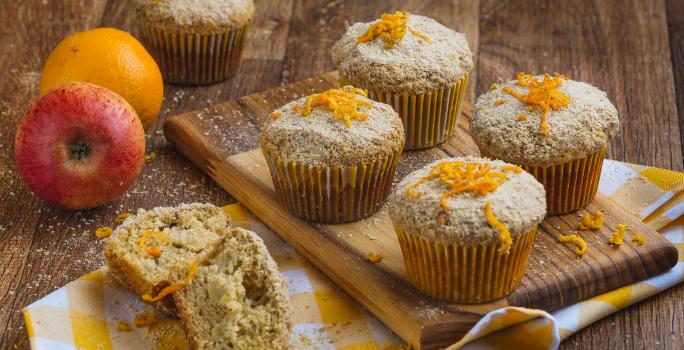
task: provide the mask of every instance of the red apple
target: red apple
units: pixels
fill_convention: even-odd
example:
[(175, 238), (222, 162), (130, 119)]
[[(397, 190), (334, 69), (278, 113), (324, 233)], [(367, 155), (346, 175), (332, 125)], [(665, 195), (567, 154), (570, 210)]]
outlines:
[(19, 172), (29, 187), (36, 195), (52, 205), (69, 209), (78, 209), (95, 207), (116, 199), (131, 187), (140, 173), (144, 162), (145, 148), (144, 130), (135, 110), (119, 95), (107, 89), (89, 83), (78, 82), (66, 84), (48, 91), (34, 102), (25, 114), (17, 130), (15, 142), (15, 158)]

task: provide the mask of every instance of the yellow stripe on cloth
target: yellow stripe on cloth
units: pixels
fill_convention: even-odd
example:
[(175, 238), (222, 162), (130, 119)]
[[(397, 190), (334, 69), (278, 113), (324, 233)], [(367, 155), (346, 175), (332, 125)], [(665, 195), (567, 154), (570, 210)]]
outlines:
[(655, 185), (666, 191), (676, 192), (684, 190), (684, 173), (660, 168), (648, 168), (641, 171), (639, 174)]
[(107, 323), (103, 319), (95, 317), (72, 310), (70, 315), (74, 344), (77, 348), (87, 350), (112, 350), (112, 345)]

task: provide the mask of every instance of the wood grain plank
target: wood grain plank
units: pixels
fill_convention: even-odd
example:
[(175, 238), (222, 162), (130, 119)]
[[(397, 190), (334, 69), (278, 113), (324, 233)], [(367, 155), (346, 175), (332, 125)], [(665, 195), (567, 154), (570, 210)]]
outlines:
[[(607, 317), (591, 325), (585, 329), (569, 338), (561, 345), (561, 349), (600, 349), (611, 348), (618, 349), (633, 348), (656, 349), (681, 348), (684, 343), (684, 314), (679, 311), (684, 309), (684, 285), (678, 285), (657, 295)], [(684, 134), (684, 7), (680, 1), (676, 0), (665, 0), (672, 63), (674, 74), (675, 88), (679, 121), (680, 139), (682, 145)], [(656, 95), (653, 102), (658, 103), (659, 99)]]
[(621, 117), (620, 133), (611, 144), (607, 157), (635, 163), (683, 170), (682, 152), (676, 111), (674, 85), (667, 33), (664, 3), (660, 1), (558, 1), (503, 1), (483, 0), (481, 4), (478, 92), (484, 92), (491, 83), (503, 79), (512, 79), (518, 71), (535, 72), (564, 72), (574, 79), (588, 82), (608, 92), (609, 97), (617, 107)]
[[(189, 158), (343, 289), (414, 347), (433, 348), (448, 345), (453, 342), (473, 325), (479, 315), (502, 305), (512, 305), (553, 310), (659, 273), (670, 268), (677, 260), (677, 250), (659, 234), (602, 196), (598, 196), (588, 207), (577, 213), (547, 218), (540, 227), (523, 282), (514, 292), (503, 300), (474, 306), (443, 303), (427, 297), (413, 289), (407, 278), (400, 249), (384, 209), (367, 219), (341, 225), (310, 225), (291, 215), (276, 199), (266, 163), (258, 147), (258, 131), (269, 119), (270, 112), (284, 100), (331, 88), (336, 82), (336, 74), (325, 74), (268, 91), (169, 119), (164, 126), (165, 135)], [(397, 173), (397, 179), (436, 158), (468, 154), (474, 149), (464, 129), (445, 146), (417, 152), (405, 152)], [(558, 244), (557, 236), (576, 229), (582, 213), (593, 212), (599, 209), (605, 213), (605, 224), (600, 230), (583, 235), (590, 248), (580, 260), (571, 247)], [(637, 247), (628, 242), (619, 249), (611, 248), (606, 242), (619, 222), (647, 236), (648, 246)], [(225, 135), (244, 134), (241, 123), (249, 123), (249, 136), (232, 145)], [(370, 264), (365, 258), (368, 252), (380, 252), (387, 257), (380, 264)], [(438, 310), (430, 316), (423, 310)]]
[[(0, 47), (6, 48), (0, 58), (0, 71), (4, 72), (4, 83), (0, 85), (0, 116), (3, 121), (0, 125), (0, 211), (2, 218), (0, 225), (0, 309), (0, 348), (19, 339), (27, 346), (21, 311), (26, 296), (35, 296), (34, 291), (41, 289), (46, 291), (54, 288), (50, 277), (42, 278), (33, 274), (35, 256), (43, 256), (36, 243), (39, 238), (34, 233), (39, 226), (39, 220), (44, 214), (44, 205), (31, 194), (18, 175), (13, 157), (16, 127), (29, 103), (38, 93), (38, 80), (43, 61), (54, 45), (65, 35), (98, 23), (106, 1), (82, 1), (80, 5), (73, 2), (59, 3), (55, 2), (27, 1), (23, 2), (1, 2), (0, 11), (3, 15), (3, 25), (0, 31)], [(49, 268), (41, 273), (48, 273)]]
[[(165, 86), (165, 99), (159, 119), (146, 136), (147, 152), (155, 151), (158, 157), (153, 163), (147, 164), (134, 187), (118, 201), (94, 210), (80, 211), (64, 211), (45, 206), (25, 189), (14, 169), (12, 151), (14, 130), (23, 111), (36, 93), (42, 62), (53, 47), (66, 35), (73, 32), (100, 26), (111, 26), (137, 34), (128, 1), (119, 0), (105, 1), (52, 1), (44, 6), (40, 0), (36, 0), (25, 6), (13, 5), (12, 12), (5, 12), (6, 3), (0, 4), (0, 12), (9, 14), (18, 21), (0, 29), (25, 27), (26, 31), (0, 37), (1, 48), (22, 44), (16, 55), (0, 55), (0, 67), (15, 71), (11, 83), (0, 87), (3, 96), (14, 96), (13, 100), (0, 102), (3, 115), (15, 122), (3, 124), (1, 134), (2, 148), (11, 152), (0, 152), (1, 175), (4, 183), (0, 185), (0, 211), (7, 220), (0, 224), (0, 264), (0, 328), (5, 336), (0, 339), (0, 349), (7, 343), (16, 348), (29, 348), (28, 339), (20, 310), (25, 306), (74, 279), (103, 265), (101, 242), (92, 234), (97, 227), (114, 225), (113, 219), (118, 213), (164, 205), (174, 205), (184, 202), (210, 202), (218, 205), (234, 202), (232, 198), (192, 164), (164, 139), (160, 128), (167, 117), (180, 111), (194, 110), (213, 103), (279, 85), (282, 63), (279, 59), (246, 58), (235, 79), (207, 87), (191, 87)], [(270, 42), (283, 40), (280, 26), (277, 30), (266, 30), (262, 27), (272, 25), (267, 21), (256, 21), (252, 28), (258, 35), (245, 50), (246, 57), (258, 57), (259, 53), (271, 50)], [(279, 19), (288, 26), (290, 21), (283, 18), (282, 6), (270, 6), (262, 1), (258, 14), (265, 19)], [(40, 37), (40, 50), (35, 50), (36, 37)], [(34, 22), (40, 25), (24, 25)]]

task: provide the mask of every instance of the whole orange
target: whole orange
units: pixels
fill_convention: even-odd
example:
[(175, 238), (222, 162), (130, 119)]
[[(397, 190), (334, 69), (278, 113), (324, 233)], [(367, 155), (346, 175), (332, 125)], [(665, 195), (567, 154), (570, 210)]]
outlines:
[(99, 28), (70, 35), (62, 40), (50, 54), (44, 66), (40, 86), (41, 95), (52, 88), (71, 82), (80, 81), (92, 83), (110, 89), (123, 97), (136, 111), (145, 129), (152, 125), (160, 111), (163, 98), (163, 81), (158, 65), (140, 42), (128, 33), (112, 28)]

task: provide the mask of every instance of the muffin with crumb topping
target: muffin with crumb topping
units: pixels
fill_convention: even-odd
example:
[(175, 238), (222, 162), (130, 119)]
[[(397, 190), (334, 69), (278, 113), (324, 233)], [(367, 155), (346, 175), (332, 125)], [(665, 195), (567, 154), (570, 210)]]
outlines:
[(341, 84), (348, 84), (370, 91), (370, 98), (393, 106), (400, 116), (405, 128), (407, 150), (433, 147), (443, 142), (454, 133), (458, 120), (469, 74), (473, 66), (472, 55), (464, 35), (456, 32), (427, 17), (397, 11), (393, 14), (383, 14), (380, 19), (369, 23), (357, 23), (351, 26), (339, 41), (332, 47), (332, 58), (338, 70)]
[(559, 74), (535, 76), (520, 73), (517, 80), (492, 85), (492, 89), (477, 98), (470, 124), (470, 132), (482, 155), (519, 165), (532, 174), (545, 186), (549, 215), (562, 214), (582, 208), (593, 199), (597, 191), (603, 160), (609, 143), (619, 130), (618, 112), (604, 92), (586, 83), (571, 80)]
[(349, 86), (339, 89), (333, 89), (305, 97), (282, 106), (271, 114), (273, 120), (265, 126), (260, 136), (261, 147), (269, 166), (277, 196), (290, 212), (308, 221), (324, 223), (338, 223), (352, 221), (368, 216), (377, 211), (389, 194), (397, 165), (404, 145), (404, 133), (401, 120), (392, 107), (366, 98), (364, 91)]
[(432, 297), (459, 303), (479, 303), (501, 298), (513, 291), (522, 279), (538, 224), (545, 218), (546, 206), (543, 186), (519, 167), (501, 161), (470, 157), (459, 157), (439, 160), (412, 173), (401, 181), (388, 201), (388, 212), (396, 230), (409, 279), (419, 290)]
[(158, 62), (165, 81), (170, 83), (200, 85), (213, 83), (225, 80), (235, 74), (240, 64), (245, 35), (252, 20), (254, 9), (253, 0), (134, 0), (133, 2), (145, 45)]

